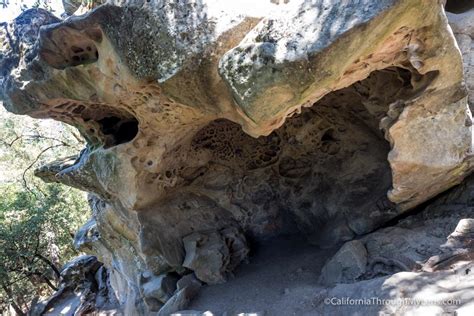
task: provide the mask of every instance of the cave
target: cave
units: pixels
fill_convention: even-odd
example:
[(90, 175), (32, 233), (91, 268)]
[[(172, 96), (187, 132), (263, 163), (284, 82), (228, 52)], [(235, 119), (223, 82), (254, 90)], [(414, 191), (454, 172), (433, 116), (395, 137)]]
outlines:
[(474, 8), (474, 2), (470, 0), (448, 0), (446, 1), (446, 5), (445, 7), (446, 11), (457, 14), (463, 13), (468, 11)]
[[(378, 226), (389, 216), (394, 216), (397, 212), (393, 204), (385, 197), (392, 183), (390, 166), (387, 160), (390, 144), (385, 138), (385, 132), (389, 125), (383, 126), (382, 122), (387, 121), (388, 116), (401, 111), (400, 101), (415, 93), (416, 81), (423, 81), (419, 75), (412, 76), (411, 70), (391, 67), (373, 73), (366, 79), (358, 82), (349, 87), (328, 94), (309, 108), (303, 108), (300, 113), (288, 118), (284, 125), (267, 136), (254, 138), (244, 133), (239, 125), (222, 119), (211, 122), (194, 136), (191, 146), (196, 155), (203, 151), (211, 152), (212, 157), (204, 172), (192, 179), (192, 183), (186, 185), (198, 188), (209, 188), (209, 182), (217, 182), (228, 173), (223, 169), (232, 170), (233, 183), (228, 190), (238, 192), (238, 178), (246, 178), (246, 191), (229, 195), (228, 203), (245, 214), (236, 214), (248, 234), (256, 238), (299, 232), (308, 237), (313, 244), (329, 247), (340, 242), (368, 232)], [(219, 190), (205, 189), (206, 194), (216, 200), (222, 200), (223, 191)]]
[[(391, 67), (372, 72), (368, 77), (348, 87), (330, 93), (309, 107), (287, 119), (284, 125), (267, 136), (254, 138), (244, 133), (239, 125), (222, 119), (211, 122), (194, 136), (192, 146), (195, 153), (205, 149), (213, 154), (205, 171), (195, 175), (189, 185), (193, 191), (199, 190), (234, 211), (233, 216), (238, 218), (249, 243), (251, 264), (236, 268), (235, 278), (229, 278), (225, 284), (217, 284), (203, 289), (203, 293), (191, 304), (191, 308), (199, 310), (211, 305), (218, 314), (229, 308), (239, 308), (233, 299), (236, 292), (241, 293), (242, 302), (253, 302), (248, 308), (258, 310), (265, 307), (269, 300), (279, 300), (283, 293), (285, 301), (297, 300), (306, 287), (314, 285), (322, 267), (321, 258), (333, 256), (335, 250), (343, 243), (371, 232), (391, 218), (395, 217), (400, 213), (395, 204), (386, 197), (392, 183), (391, 169), (387, 157), (391, 148), (386, 136), (388, 117), (392, 122), (403, 108), (403, 100), (420, 92), (437, 74), (420, 75), (411, 68)], [(240, 193), (238, 185), (240, 178), (245, 179), (245, 190)], [(222, 181), (233, 183), (225, 190), (218, 184)], [(145, 231), (150, 217), (144, 216), (142, 221)], [(267, 305), (267, 309), (274, 313), (282, 312)], [(227, 168), (232, 170), (233, 181), (229, 179)], [(285, 303), (277, 303), (278, 308), (284, 308)], [(378, 276), (387, 276), (387, 272), (380, 272)], [(179, 199), (188, 198), (180, 192)], [(404, 270), (396, 267), (392, 273)], [(213, 301), (213, 297), (220, 297), (218, 302)]]
[[(310, 258), (328, 253), (343, 243), (368, 233), (401, 213), (400, 209), (386, 197), (392, 185), (392, 171), (387, 158), (392, 146), (387, 138), (387, 131), (404, 108), (404, 100), (420, 93), (427, 84), (436, 77), (436, 73), (419, 74), (410, 66), (405, 67), (392, 67), (372, 72), (367, 78), (342, 89), (329, 93), (310, 107), (306, 107), (286, 120), (285, 124), (267, 136), (253, 137), (244, 132), (240, 125), (225, 119), (215, 119), (196, 132), (189, 143), (173, 152), (171, 168), (163, 170), (161, 175), (148, 173), (140, 192), (149, 192), (158, 185), (164, 185), (166, 195), (158, 201), (139, 210), (137, 214), (140, 227), (139, 244), (148, 266), (160, 271), (178, 269), (183, 266), (193, 270), (200, 280), (213, 285), (227, 280), (236, 265), (244, 260), (249, 250), (255, 263), (263, 258), (295, 264), (291, 259), (299, 256)], [(191, 157), (200, 164), (194, 167), (187, 159), (181, 165), (177, 157)], [(227, 253), (225, 259), (213, 257), (220, 252)], [(206, 262), (222, 261), (220, 265), (209, 266)], [(268, 249), (276, 249), (275, 257), (267, 254)], [(216, 252), (207, 249), (217, 249), (221, 249)]]
[[(15, 35), (6, 43), (0, 95), (9, 111), (38, 118), (51, 118), (77, 127), (88, 143), (78, 156), (45, 164), (34, 173), (47, 182), (58, 182), (87, 192), (92, 215), (75, 236), (74, 246), (103, 262), (103, 274), (88, 271), (103, 287), (89, 296), (69, 297), (82, 285), (68, 284), (69, 292), (56, 295), (49, 306), (60, 305), (64, 296), (81, 301), (75, 312), (90, 307), (100, 312), (116, 308), (127, 315), (167, 315), (188, 308), (231, 314), (265, 309), (272, 315), (338, 314), (320, 298), (330, 296), (374, 297), (374, 293), (402, 299), (406, 290), (444, 279), (447, 262), (471, 256), (456, 239), (472, 232), (469, 212), (452, 205), (471, 205), (469, 183), (443, 195), (439, 195), (464, 181), (473, 170), (472, 116), (467, 103), (465, 79), (472, 73), (462, 58), (471, 53), (469, 14), (445, 14), (444, 1), (382, 1), (360, 0), (335, 5), (325, 1), (267, 1), (261, 12), (249, 6), (227, 6), (215, 1), (166, 1), (158, 8), (156, 2), (135, 5), (135, 1), (101, 5), (86, 13), (60, 21), (44, 10), (28, 10), (22, 15), (35, 18), (33, 25), (25, 25), (19, 18), (0, 31)], [(469, 1), (447, 1), (446, 11), (460, 13), (472, 7)], [(401, 313), (400, 309), (388, 310), (386, 306), (374, 306), (369, 315)], [(468, 273), (456, 270), (449, 280)], [(450, 284), (439, 293), (455, 292)], [(345, 314), (361, 314), (361, 308)], [(467, 220), (458, 228), (460, 216)]]
[(105, 149), (111, 147), (126, 143), (134, 139), (139, 131), (139, 123), (137, 119), (133, 118), (130, 119), (126, 118), (122, 118), (115, 116), (107, 116), (103, 118), (98, 120), (97, 123), (99, 124), (101, 133), (106, 137)]

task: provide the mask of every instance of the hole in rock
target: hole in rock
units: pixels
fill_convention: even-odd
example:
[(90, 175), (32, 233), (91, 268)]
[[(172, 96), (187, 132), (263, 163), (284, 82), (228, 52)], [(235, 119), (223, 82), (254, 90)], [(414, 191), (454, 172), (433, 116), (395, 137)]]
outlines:
[(445, 8), (446, 11), (457, 14), (466, 12), (473, 8), (474, 8), (474, 1), (472, 0), (447, 0)]
[(337, 140), (334, 138), (334, 132), (331, 128), (330, 130), (326, 131), (323, 135), (321, 139), (322, 142), (326, 142), (335, 141)]
[[(88, 30), (84, 33), (70, 28), (65, 27), (52, 30), (47, 35), (50, 41), (43, 41), (39, 48), (39, 54), (44, 61), (52, 67), (59, 69), (63, 69), (97, 62), (99, 55), (97, 47), (92, 39), (90, 34), (94, 30)], [(63, 45), (57, 46), (52, 44), (60, 42)], [(95, 38), (97, 41), (99, 38)]]
[(121, 118), (114, 116), (109, 116), (101, 119), (97, 121), (99, 124), (101, 132), (106, 136), (108, 136), (105, 146), (106, 148), (129, 142), (134, 139), (138, 132), (138, 128), (139, 122), (134, 118)]
[(424, 89), (433, 76), (421, 76), (413, 69), (392, 67), (371, 73), (369, 77), (350, 86), (327, 95), (309, 108), (304, 108), (300, 114), (287, 119), (286, 123), (266, 137), (253, 138), (244, 133), (239, 125), (223, 119), (214, 121), (197, 133), (192, 142), (193, 150), (212, 155), (204, 173), (189, 172), (181, 177), (188, 179), (199, 190), (206, 189), (206, 194), (216, 201), (223, 201), (223, 195), (236, 214), (247, 236), (258, 240), (283, 234), (304, 234), (312, 244), (328, 247), (371, 231), (394, 216), (393, 204), (387, 199), (387, 193), (391, 186), (391, 171), (387, 158), (390, 147), (379, 124), (389, 111), (392, 118), (403, 110), (403, 100), (407, 99)]
[[(305, 308), (309, 310), (321, 285), (318, 280), (326, 260), (332, 256), (343, 242), (372, 231), (397, 215), (396, 210), (387, 197), (387, 192), (391, 187), (391, 171), (387, 158), (390, 148), (384, 133), (403, 111), (404, 101), (417, 95), (426, 88), (437, 74), (433, 73), (422, 76), (407, 65), (407, 69), (392, 67), (371, 73), (369, 77), (346, 88), (328, 94), (309, 108), (302, 109), (301, 113), (287, 119), (284, 125), (265, 137), (253, 138), (244, 133), (239, 125), (226, 120), (213, 121), (194, 136), (192, 147), (198, 156), (202, 152), (211, 157), (203, 173), (189, 169), (183, 178), (189, 179), (189, 190), (201, 191), (233, 214), (243, 229), (250, 245), (250, 264), (239, 266), (235, 271), (236, 278), (230, 278), (227, 283), (204, 287), (188, 309), (209, 310), (219, 315), (227, 311), (264, 311), (271, 315), (303, 315)], [(392, 122), (381, 126), (389, 118)], [(235, 301), (235, 293), (239, 293), (239, 299)], [(211, 215), (205, 215), (208, 224)]]

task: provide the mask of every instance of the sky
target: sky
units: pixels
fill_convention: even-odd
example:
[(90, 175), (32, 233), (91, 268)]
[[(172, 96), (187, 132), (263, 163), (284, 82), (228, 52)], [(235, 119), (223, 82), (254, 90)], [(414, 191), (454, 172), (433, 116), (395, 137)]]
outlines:
[[(37, 0), (0, 0), (0, 22), (10, 21), (20, 14), (22, 12), (22, 8), (31, 8)], [(59, 17), (63, 11), (62, 0), (39, 0), (40, 3), (46, 3), (53, 9), (52, 13)]]

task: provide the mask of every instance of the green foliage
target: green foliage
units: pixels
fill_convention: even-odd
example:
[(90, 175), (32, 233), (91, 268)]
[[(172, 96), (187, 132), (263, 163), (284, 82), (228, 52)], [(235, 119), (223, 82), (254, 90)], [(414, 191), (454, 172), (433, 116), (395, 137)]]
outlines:
[(73, 235), (77, 229), (79, 223), (85, 221), (84, 215), (86, 215), (84, 201), (79, 195), (70, 193), (67, 189), (57, 184), (47, 185), (43, 188), (46, 194), (43, 198), (39, 198), (27, 191), (11, 186), (3, 187), (1, 191), (3, 199), (0, 203), (0, 262), (0, 277), (2, 287), (10, 287), (13, 297), (7, 293), (3, 293), (3, 304), (10, 303), (15, 299), (21, 306), (29, 302), (36, 296), (43, 296), (53, 290), (58, 280), (56, 272), (62, 264), (76, 254), (71, 245)]
[[(25, 1), (19, 1), (20, 3), (21, 10), (26, 10), (32, 8), (41, 8), (54, 12), (52, 8), (52, 2), (58, 1), (56, 0), (35, 0), (25, 3), (23, 2)], [(9, 0), (0, 0), (0, 8), (6, 9), (7, 8), (12, 4)], [(18, 1), (17, 3), (13, 2), (13, 4), (18, 4)]]
[(53, 121), (39, 121), (26, 117), (9, 114), (2, 109), (0, 113), (0, 280), (0, 314), (9, 304), (23, 311), (28, 309), (32, 300), (36, 298), (43, 298), (51, 293), (58, 284), (58, 271), (63, 264), (77, 254), (72, 246), (73, 235), (81, 224), (85, 222), (88, 215), (88, 207), (83, 192), (57, 184), (46, 184), (33, 176), (34, 169), (43, 164), (78, 152), (83, 145), (82, 140), (73, 129)]

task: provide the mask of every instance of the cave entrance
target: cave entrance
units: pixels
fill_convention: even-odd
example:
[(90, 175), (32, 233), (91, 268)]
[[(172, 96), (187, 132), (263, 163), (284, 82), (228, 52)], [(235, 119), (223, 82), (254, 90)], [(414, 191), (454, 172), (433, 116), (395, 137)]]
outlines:
[(303, 109), (300, 114), (287, 119), (284, 125), (266, 137), (253, 138), (244, 133), (239, 125), (226, 120), (214, 121), (197, 133), (192, 143), (194, 151), (205, 151), (212, 156), (205, 172), (201, 172), (199, 177), (192, 184), (216, 201), (223, 202), (238, 220), (248, 235), (256, 239), (285, 234), (305, 234), (313, 244), (328, 247), (371, 231), (397, 214), (393, 204), (387, 199), (387, 191), (392, 187), (391, 169), (387, 159), (390, 148), (389, 142), (385, 139), (383, 122), (387, 123), (387, 117), (393, 119), (403, 108), (403, 101), (417, 93), (428, 81), (425, 76), (418, 75), (414, 69), (393, 67), (373, 72), (369, 77), (348, 87), (328, 94), (311, 107)]
[(105, 149), (127, 143), (133, 140), (137, 135), (139, 131), (139, 121), (133, 116), (126, 114), (112, 112), (111, 114), (104, 111), (100, 112), (100, 111), (89, 110), (82, 113), (82, 121), (79, 128), (90, 146), (95, 147), (103, 146)]
[(119, 109), (108, 104), (92, 103), (84, 103), (73, 100), (65, 100), (52, 108), (48, 113), (49, 117), (77, 127), (80, 132), (90, 146), (94, 148), (101, 147), (108, 148), (132, 141), (137, 135), (139, 131), (139, 122), (135, 115), (123, 109)]
[(470, 0), (448, 0), (446, 1), (445, 10), (448, 12), (458, 14), (466, 12), (474, 8), (474, 1)]
[(129, 142), (135, 138), (139, 130), (139, 123), (137, 119), (133, 118), (122, 118), (115, 116), (107, 116), (97, 121), (99, 125), (101, 133), (105, 136), (105, 143), (104, 147), (107, 148), (115, 146)]

